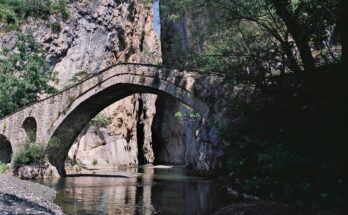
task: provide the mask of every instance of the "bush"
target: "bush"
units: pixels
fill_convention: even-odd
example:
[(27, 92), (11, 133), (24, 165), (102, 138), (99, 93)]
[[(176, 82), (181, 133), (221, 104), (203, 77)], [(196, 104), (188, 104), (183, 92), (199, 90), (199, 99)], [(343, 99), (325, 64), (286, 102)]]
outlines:
[(344, 157), (343, 148), (346, 142), (342, 140), (345, 131), (342, 126), (343, 118), (335, 112), (331, 102), (323, 103), (306, 109), (301, 103), (293, 101), (295, 98), (273, 95), (271, 100), (268, 95), (259, 95), (257, 100), (251, 100), (247, 103), (242, 101), (237, 101), (234, 109), (241, 118), (220, 129), (221, 135), (228, 144), (225, 148), (224, 161), (225, 168), (234, 176), (231, 181), (234, 185), (239, 187), (245, 192), (253, 194), (266, 199), (273, 199), (286, 202), (295, 207), (311, 210), (326, 209), (338, 210), (343, 202), (343, 178), (342, 174), (344, 167), (342, 161)]
[(179, 111), (175, 113), (175, 116), (174, 116), (177, 121), (180, 121), (184, 119), (187, 120), (197, 120), (201, 119), (201, 118), (200, 114), (191, 109), (189, 109), (183, 112)]
[(55, 22), (51, 24), (51, 28), (54, 33), (59, 33), (61, 30), (61, 26), (59, 22)]
[(7, 164), (1, 163), (0, 161), (0, 173), (5, 173), (8, 169), (8, 168)]
[(59, 0), (57, 4), (54, 7), (54, 9), (58, 11), (62, 16), (62, 18), (66, 20), (67, 19), (68, 19), (70, 15), (68, 10), (67, 7), (67, 1), (65, 0)]
[(90, 122), (90, 125), (101, 127), (105, 127), (110, 124), (110, 119), (103, 114), (101, 113), (98, 114), (98, 115), (93, 118)]
[(96, 166), (98, 162), (98, 160), (94, 159), (92, 162), (93, 166)]
[(29, 143), (25, 142), (24, 144), (20, 146), (18, 150), (13, 154), (12, 159), (12, 165), (15, 169), (23, 165), (27, 165), (35, 163), (42, 164), (45, 162), (46, 152), (45, 153), (45, 148), (43, 144), (35, 143)]
[(60, 144), (60, 140), (57, 138), (54, 137), (50, 139), (47, 145), (46, 149), (46, 153), (47, 155), (51, 155), (51, 154), (59, 152), (60, 147), (61, 148)]
[[(33, 17), (43, 19), (50, 15), (52, 11), (56, 11), (57, 13), (61, 14), (62, 18), (65, 19), (69, 18), (69, 12), (67, 8), (67, 0), (60, 0), (56, 3), (53, 2), (53, 0), (29, 0), (31, 1), (23, 0), (0, 0), (0, 22), (4, 22), (9, 26), (19, 26), (20, 22), (24, 20), (28, 17)], [(11, 30), (7, 25), (5, 29)]]
[(35, 40), (34, 35), (30, 31), (25, 34), (19, 33), (17, 35), (17, 41), (14, 50), (2, 49), (0, 57), (0, 116), (6, 115), (14, 111), (20, 107), (27, 104), (39, 100), (39, 95), (45, 93), (50, 94), (55, 92), (54, 88), (49, 85), (49, 81), (51, 80), (51, 70), (48, 64), (45, 60), (45, 57), (40, 46)]

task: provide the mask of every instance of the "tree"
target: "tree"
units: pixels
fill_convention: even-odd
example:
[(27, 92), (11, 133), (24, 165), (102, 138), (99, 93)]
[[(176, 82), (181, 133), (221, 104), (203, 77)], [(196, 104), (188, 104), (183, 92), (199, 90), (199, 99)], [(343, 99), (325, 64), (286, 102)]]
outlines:
[(240, 183), (244, 191), (258, 195), (262, 197), (285, 201), (296, 207), (310, 208), (309, 214), (318, 209), (323, 209), (342, 212), (343, 198), (343, 183), (345, 152), (344, 102), (342, 89), (344, 85), (342, 70), (342, 49), (346, 50), (342, 27), (342, 1), (338, 0), (226, 0), (172, 0), (163, 2), (161, 8), (163, 23), (173, 24), (184, 23), (189, 35), (185, 53), (175, 57), (175, 65), (227, 74), (237, 83), (250, 86), (255, 91), (252, 95), (236, 97), (229, 104), (235, 116), (240, 116), (226, 125), (221, 125), (220, 136), (226, 141), (224, 164), (227, 171), (234, 173), (230, 183)]
[(13, 51), (3, 47), (0, 58), (0, 116), (3, 116), (12, 112), (24, 105), (36, 101), (40, 98), (40, 95), (49, 94), (55, 92), (54, 88), (49, 85), (49, 81), (51, 80), (51, 70), (44, 58), (43, 52), (39, 44), (35, 40), (31, 32), (25, 34), (17, 33), (17, 41)]

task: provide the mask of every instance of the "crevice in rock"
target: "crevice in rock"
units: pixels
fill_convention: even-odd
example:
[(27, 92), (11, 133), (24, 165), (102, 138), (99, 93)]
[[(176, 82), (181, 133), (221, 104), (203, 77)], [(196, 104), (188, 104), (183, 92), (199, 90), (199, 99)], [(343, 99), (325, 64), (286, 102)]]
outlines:
[(163, 107), (163, 99), (160, 97), (159, 96), (155, 103), (156, 109), (156, 114), (154, 117), (154, 118), (152, 126), (152, 144), (155, 156), (154, 165), (163, 164), (163, 161), (160, 160), (160, 154), (163, 150), (163, 145), (160, 144), (164, 141), (162, 137), (160, 132), (161, 122), (162, 122), (164, 117), (163, 110), (164, 109), (158, 107)]
[(145, 161), (144, 150), (144, 126), (142, 118), (143, 113), (144, 103), (141, 97), (140, 96), (139, 100), (137, 116), (137, 123), (136, 130), (137, 136), (138, 154), (138, 162), (140, 165), (145, 164), (146, 160)]

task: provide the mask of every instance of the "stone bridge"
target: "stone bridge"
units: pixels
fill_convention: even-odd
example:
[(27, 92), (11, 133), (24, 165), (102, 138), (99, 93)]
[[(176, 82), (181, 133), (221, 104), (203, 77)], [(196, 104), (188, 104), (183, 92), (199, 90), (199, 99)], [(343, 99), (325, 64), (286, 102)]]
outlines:
[(5, 162), (10, 160), (10, 153), (15, 152), (27, 137), (30, 132), (35, 134), (32, 141), (51, 144), (50, 139), (55, 138), (59, 140), (55, 152), (48, 155), (50, 163), (55, 166), (61, 176), (65, 176), (64, 163), (69, 150), (75, 139), (81, 131), (93, 117), (109, 105), (134, 93), (153, 93), (173, 97), (197, 111), (203, 118), (204, 129), (200, 132), (199, 155), (197, 155), (197, 165), (202, 169), (212, 169), (217, 167), (219, 152), (222, 148), (212, 124), (217, 120), (222, 119), (229, 114), (226, 108), (226, 99), (234, 93), (235, 89), (230, 82), (226, 81), (226, 77), (220, 75), (170, 69), (151, 65), (133, 64), (118, 64), (96, 74), (70, 88), (59, 93), (29, 105), (5, 117), (0, 120), (0, 161)]

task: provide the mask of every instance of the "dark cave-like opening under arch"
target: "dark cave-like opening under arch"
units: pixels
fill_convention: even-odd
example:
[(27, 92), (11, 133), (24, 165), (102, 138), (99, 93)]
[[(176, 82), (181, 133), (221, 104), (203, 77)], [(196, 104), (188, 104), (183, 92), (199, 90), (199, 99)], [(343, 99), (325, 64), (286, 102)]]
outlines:
[(11, 144), (9, 140), (3, 135), (0, 134), (0, 163), (10, 163), (11, 161), (12, 153), (13, 153)]

